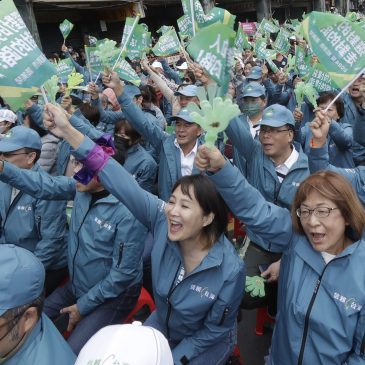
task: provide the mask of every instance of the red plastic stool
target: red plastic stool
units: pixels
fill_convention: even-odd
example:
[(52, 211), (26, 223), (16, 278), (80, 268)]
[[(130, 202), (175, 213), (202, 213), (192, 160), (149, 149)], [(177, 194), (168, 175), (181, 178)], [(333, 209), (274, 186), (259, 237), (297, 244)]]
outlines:
[(132, 323), (135, 315), (146, 305), (149, 309), (151, 313), (155, 310), (155, 304), (151, 296), (147, 290), (143, 287), (142, 287), (140, 295), (136, 304), (133, 310), (132, 310), (124, 321), (124, 323)]
[(261, 336), (264, 334), (264, 327), (265, 323), (275, 324), (275, 320), (268, 316), (267, 311), (267, 307), (262, 307), (257, 309), (256, 318), (256, 324), (255, 331), (256, 335)]
[(236, 238), (240, 237), (245, 238), (246, 234), (244, 227), (244, 224), (236, 218), (234, 218), (234, 238), (238, 239)]

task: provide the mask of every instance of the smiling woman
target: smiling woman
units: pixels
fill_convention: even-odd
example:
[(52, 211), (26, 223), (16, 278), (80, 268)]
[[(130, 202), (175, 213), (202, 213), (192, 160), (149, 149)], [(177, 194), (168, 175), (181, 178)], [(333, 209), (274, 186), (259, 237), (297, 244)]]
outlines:
[(197, 153), (196, 164), (201, 169), (208, 169), (214, 172), (210, 177), (234, 215), (245, 222), (247, 228), (264, 240), (258, 244), (274, 252), (283, 252), (280, 270), (278, 301), (278, 310), (270, 353), (266, 361), (267, 365), (291, 364), (342, 365), (365, 364), (365, 243), (362, 237), (365, 226), (365, 213), (361, 204), (351, 186), (343, 177), (333, 172), (323, 171), (312, 175), (303, 181), (299, 187), (292, 205), (292, 217), (288, 210), (266, 201), (262, 195), (248, 183), (235, 167), (226, 162), (218, 150), (208, 149), (203, 145)]
[(45, 114), (45, 124), (52, 128), (52, 132), (68, 141), (75, 150), (74, 154), (77, 160), (81, 160), (90, 173), (97, 175), (104, 187), (124, 204), (137, 219), (153, 233), (154, 245), (151, 257), (152, 265), (152, 277), (156, 309), (145, 323), (159, 330), (166, 336), (172, 351), (175, 365), (218, 365), (225, 364), (233, 350), (236, 336), (236, 317), (244, 289), (244, 266), (231, 243), (224, 235), (227, 219), (226, 208), (213, 183), (205, 176), (187, 176), (178, 180), (167, 203), (141, 189), (131, 175), (120, 165), (109, 159), (99, 147), (71, 126), (62, 112), (52, 105), (47, 105), (47, 109), (51, 112), (51, 119)]

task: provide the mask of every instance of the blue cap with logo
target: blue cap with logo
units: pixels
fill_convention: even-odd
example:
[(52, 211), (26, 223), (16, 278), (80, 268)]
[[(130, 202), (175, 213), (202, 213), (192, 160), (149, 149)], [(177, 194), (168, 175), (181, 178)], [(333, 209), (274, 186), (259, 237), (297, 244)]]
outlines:
[(279, 127), (283, 126), (287, 124), (295, 126), (295, 123), (293, 115), (291, 111), (285, 107), (278, 104), (274, 104), (264, 109), (262, 119), (259, 124), (262, 125), (274, 127)]
[(41, 138), (37, 132), (30, 128), (25, 127), (21, 126), (16, 126), (8, 131), (0, 142), (0, 152), (12, 152), (24, 148), (29, 148), (37, 150), (41, 150), (42, 146)]
[(249, 82), (243, 89), (242, 93), (242, 97), (256, 97), (265, 96), (266, 94), (266, 92), (265, 87), (257, 82)]
[(194, 122), (191, 117), (189, 112), (188, 109), (184, 108), (183, 108), (175, 115), (171, 118), (172, 121), (176, 121), (177, 119), (181, 119), (189, 123), (194, 123)]
[(260, 66), (254, 66), (251, 70), (250, 74), (247, 77), (247, 79), (257, 80), (261, 78), (262, 78), (262, 70)]
[(132, 98), (141, 95), (141, 91), (138, 87), (134, 85), (129, 85), (129, 84), (124, 86), (124, 92)]
[(198, 90), (197, 86), (195, 85), (185, 85), (187, 86), (182, 86), (175, 92), (175, 96), (184, 95), (182, 96), (192, 97), (197, 96)]
[(0, 282), (0, 316), (2, 316), (6, 311), (26, 304), (30, 304), (42, 294), (44, 288), (45, 274), (44, 266), (38, 258), (30, 251), (20, 247), (10, 244), (0, 244), (0, 265), (1, 269)]

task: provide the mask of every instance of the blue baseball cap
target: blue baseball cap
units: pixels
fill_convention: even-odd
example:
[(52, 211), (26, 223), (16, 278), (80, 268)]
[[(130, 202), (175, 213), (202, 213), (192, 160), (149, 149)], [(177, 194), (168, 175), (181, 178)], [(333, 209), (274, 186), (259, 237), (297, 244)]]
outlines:
[(184, 95), (182, 96), (192, 97), (197, 96), (198, 89), (196, 85), (185, 85), (187, 86), (182, 86), (180, 89), (175, 92), (175, 96)]
[(189, 123), (194, 123), (194, 122), (191, 117), (189, 112), (188, 109), (184, 108), (183, 108), (175, 115), (171, 118), (172, 121), (176, 121), (177, 119), (181, 119)]
[(293, 115), (291, 111), (285, 107), (278, 104), (274, 104), (264, 109), (262, 119), (259, 124), (262, 125), (274, 127), (280, 127), (289, 124), (295, 127), (295, 123)]
[(30, 304), (42, 294), (44, 288), (45, 274), (44, 266), (38, 258), (30, 251), (20, 247), (10, 244), (0, 244), (0, 265), (1, 269), (0, 282), (0, 316), (2, 316), (6, 311), (23, 305)]
[(24, 148), (31, 148), (37, 150), (41, 150), (42, 146), (41, 139), (38, 133), (35, 131), (33, 129), (21, 126), (16, 126), (8, 131), (4, 136), (0, 142), (0, 152), (10, 152), (18, 150)]
[(137, 86), (128, 84), (124, 86), (124, 92), (132, 98), (141, 95), (141, 91)]
[(257, 80), (261, 78), (262, 78), (262, 70), (260, 66), (254, 66), (251, 70), (249, 76), (248, 74), (247, 79)]
[(243, 89), (242, 93), (242, 97), (257, 97), (264, 96), (266, 95), (266, 91), (264, 86), (258, 83), (253, 81), (254, 82), (249, 82)]

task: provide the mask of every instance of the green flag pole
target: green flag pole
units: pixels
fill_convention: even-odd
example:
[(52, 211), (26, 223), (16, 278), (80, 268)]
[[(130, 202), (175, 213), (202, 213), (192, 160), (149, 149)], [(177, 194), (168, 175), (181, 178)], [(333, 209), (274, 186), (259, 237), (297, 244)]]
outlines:
[(47, 97), (43, 84), (40, 88), (42, 95), (45, 105), (49, 102)]
[(190, 4), (191, 16), (192, 24), (193, 36), (197, 35), (196, 34), (195, 29), (195, 25), (194, 8), (194, 0), (190, 0)]
[(129, 34), (128, 35), (126, 40), (119, 54), (117, 59), (114, 64), (112, 68), (112, 70), (113, 72), (120, 59), (123, 53), (126, 49), (129, 42), (133, 34), (135, 28), (140, 19), (140, 14), (137, 14), (137, 15), (132, 26), (132, 28)]
[(326, 108), (324, 111), (326, 113), (328, 110), (336, 101), (354, 82), (355, 81), (364, 73), (365, 73), (365, 66), (347, 85), (342, 89), (330, 103)]

